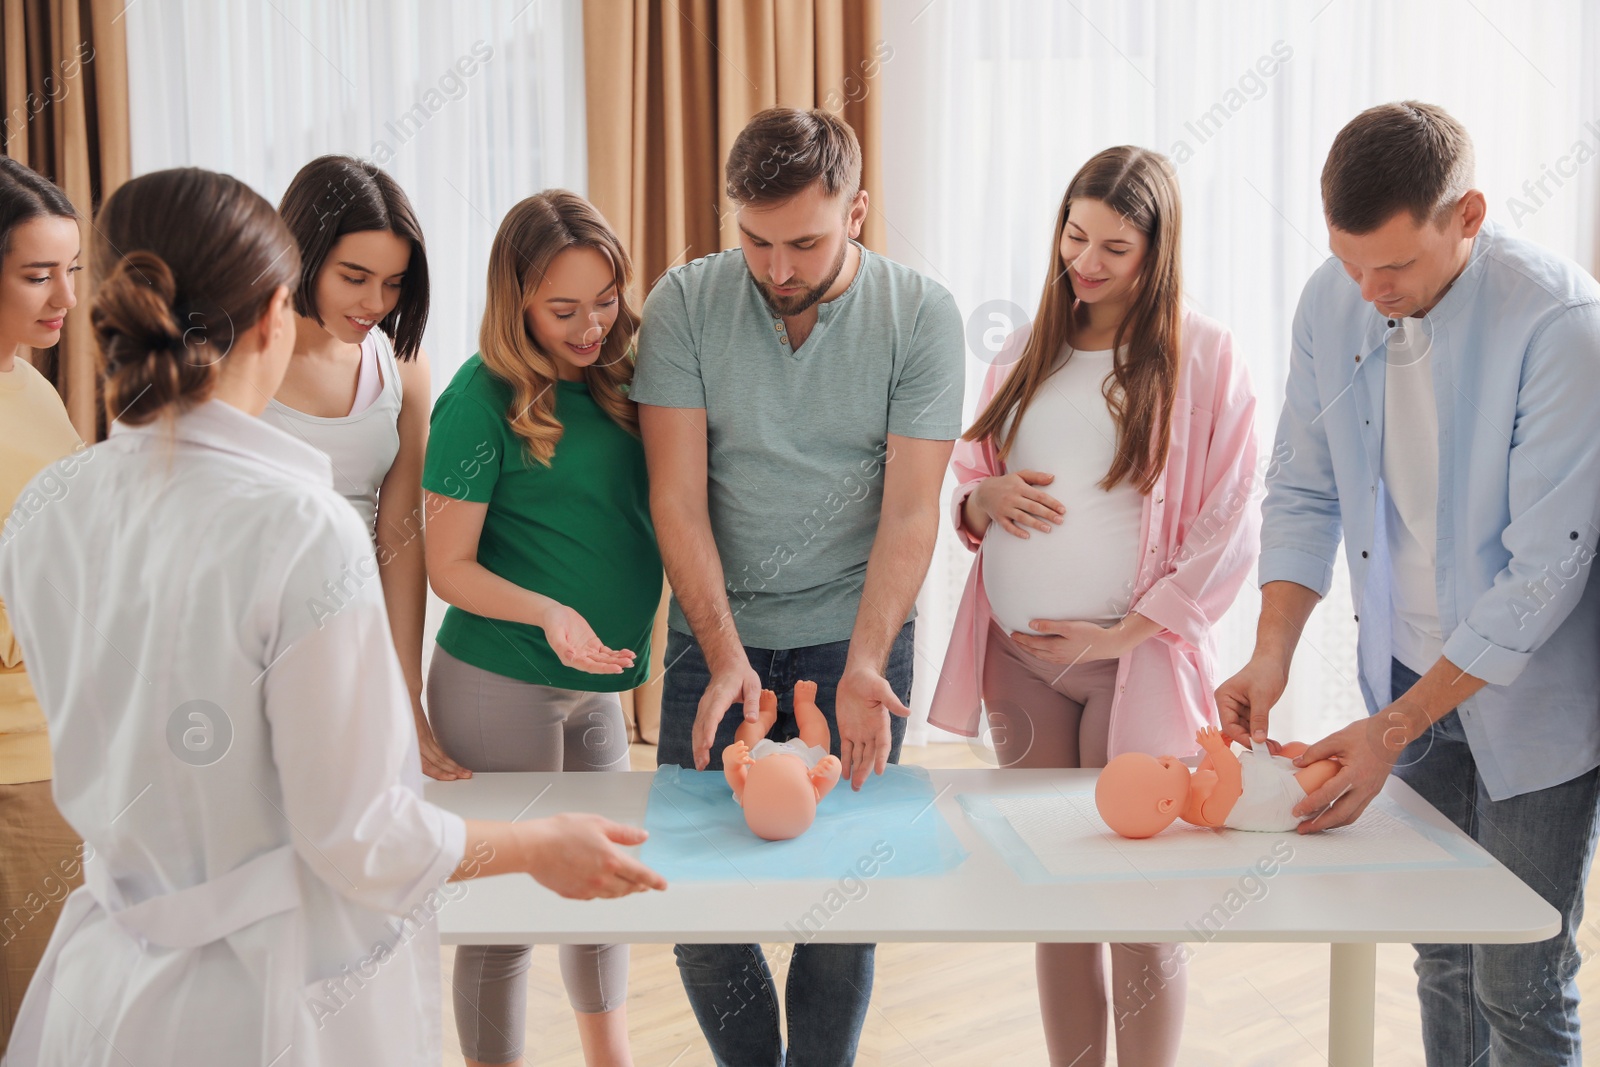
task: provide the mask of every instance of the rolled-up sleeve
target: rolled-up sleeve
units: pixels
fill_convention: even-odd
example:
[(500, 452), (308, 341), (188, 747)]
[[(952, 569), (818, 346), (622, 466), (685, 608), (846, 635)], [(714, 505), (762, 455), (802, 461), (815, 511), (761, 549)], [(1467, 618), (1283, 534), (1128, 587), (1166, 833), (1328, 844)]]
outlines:
[(1489, 588), (1477, 598), (1444, 644), (1443, 655), (1459, 669), (1492, 685), (1510, 684), (1521, 673), (1531, 655), (1558, 628), (1578, 603), (1591, 571), (1600, 523), (1600, 436), (1593, 424), (1600, 407), (1600, 304), (1586, 303), (1564, 309), (1536, 334), (1528, 347), (1518, 393), (1508, 470), (1510, 519), (1500, 538), (1510, 557)]
[(1323, 597), (1330, 587), (1341, 534), (1341, 516), (1332, 455), (1320, 418), (1323, 408), (1312, 351), (1311, 298), (1315, 278), (1303, 292), (1293, 323), (1291, 359), (1283, 408), (1266, 477), (1267, 492), (1262, 505), (1261, 550), (1258, 566), (1258, 583), (1286, 580), (1307, 587)]

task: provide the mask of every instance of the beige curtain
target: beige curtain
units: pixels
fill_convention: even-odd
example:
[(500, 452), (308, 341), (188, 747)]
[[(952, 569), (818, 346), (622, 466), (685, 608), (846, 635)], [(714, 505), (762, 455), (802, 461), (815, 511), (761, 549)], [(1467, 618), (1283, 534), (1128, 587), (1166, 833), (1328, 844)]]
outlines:
[[(863, 148), (863, 185), (875, 203), (881, 190), (880, 103), (876, 89), (882, 58), (880, 0), (583, 0), (589, 197), (618, 232), (635, 265), (634, 297), (639, 303), (666, 269), (737, 244), (737, 229), (722, 184), (723, 163), (737, 134), (754, 114), (771, 106), (822, 107), (842, 116), (854, 128)], [(634, 737), (654, 744), (657, 737), (666, 628), (664, 597), (652, 645), (652, 683), (624, 697), (624, 707)], [(870, 210), (861, 238), (866, 246), (883, 251), (883, 218)]]
[[(85, 219), (85, 255), (90, 231), (86, 223), (106, 196), (130, 176), (126, 40), (121, 17), (127, 0), (5, 0), (0, 28), (0, 81), (5, 117), (3, 151), (59, 184)], [(56, 386), (82, 439), (93, 442), (103, 435), (103, 417), (92, 336), (88, 324), (88, 282), (80, 280), (77, 306), (70, 314), (58, 347), (32, 353), (31, 360)]]
[[(666, 269), (737, 243), (736, 228), (722, 186), (722, 165), (736, 135), (755, 113), (771, 106), (822, 107), (841, 115), (856, 130), (864, 151), (863, 183), (873, 199), (881, 189), (880, 107), (876, 84), (881, 63), (880, 0), (584, 0), (589, 196), (618, 232), (633, 257), (640, 299)], [(862, 242), (878, 251), (883, 249), (883, 221), (869, 212)]]

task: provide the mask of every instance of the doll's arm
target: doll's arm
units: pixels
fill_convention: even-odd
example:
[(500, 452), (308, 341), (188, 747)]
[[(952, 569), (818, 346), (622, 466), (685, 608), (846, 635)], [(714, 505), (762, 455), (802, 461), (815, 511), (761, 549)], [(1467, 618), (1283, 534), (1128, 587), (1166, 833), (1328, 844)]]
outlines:
[(734, 736), (748, 747), (753, 747), (762, 739), (768, 735), (777, 718), (777, 699), (775, 691), (763, 689), (760, 694), (757, 719), (753, 721), (741, 721)]
[(736, 798), (742, 798), (748, 774), (748, 768), (753, 761), (749, 748), (743, 740), (737, 740), (732, 744), (726, 747), (722, 757), (725, 777)]
[(831, 754), (823, 757), (808, 774), (815, 793), (818, 803), (833, 789), (840, 779), (842, 768), (841, 760)]
[(1203, 812), (1204, 804), (1216, 789), (1217, 777), (1215, 770), (1210, 767), (1209, 762), (1191, 773), (1190, 785), (1178, 817), (1192, 825), (1211, 828), (1212, 824), (1206, 821)]
[(1242, 795), (1242, 768), (1237, 756), (1232, 752), (1227, 741), (1216, 728), (1207, 726), (1197, 733), (1197, 741), (1210, 759), (1215, 780), (1194, 805), (1197, 824), (1213, 827), (1222, 827), (1226, 818)]

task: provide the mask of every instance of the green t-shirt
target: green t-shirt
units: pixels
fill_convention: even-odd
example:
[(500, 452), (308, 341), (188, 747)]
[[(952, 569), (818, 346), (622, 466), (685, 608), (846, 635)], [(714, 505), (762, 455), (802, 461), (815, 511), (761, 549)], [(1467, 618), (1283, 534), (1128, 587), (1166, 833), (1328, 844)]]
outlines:
[(636, 667), (619, 675), (592, 674), (562, 665), (539, 627), (480, 616), (451, 605), (437, 634), (438, 645), (455, 658), (485, 670), (531, 683), (579, 691), (618, 692), (641, 686), (649, 676), (649, 640), (662, 589), (662, 567), (650, 516), (645, 459), (640, 441), (614, 422), (592, 399), (585, 383), (558, 381), (555, 412), (564, 429), (548, 468), (532, 460), (506, 418), (514, 393), (474, 355), (460, 368), (433, 408), (423, 478), (424, 489), (454, 499), (488, 503), (476, 560), (494, 574), (578, 611), (608, 647), (635, 651)]

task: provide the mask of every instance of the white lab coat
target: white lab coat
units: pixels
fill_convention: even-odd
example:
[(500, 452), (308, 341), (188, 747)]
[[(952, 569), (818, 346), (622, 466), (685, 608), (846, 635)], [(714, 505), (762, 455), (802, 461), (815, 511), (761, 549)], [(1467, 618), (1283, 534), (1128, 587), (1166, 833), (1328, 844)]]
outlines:
[(218, 400), (171, 420), (141, 429), (115, 424), (108, 441), (92, 448), (57, 499), (9, 524), (0, 540), (0, 588), (50, 727), (56, 805), (89, 847), (85, 887), (71, 895), (22, 1007), (6, 1062), (9, 1067), (97, 1067), (437, 1065), (440, 1057), (437, 912), (465, 888), (444, 882), (463, 856), (462, 819), (425, 803), (408, 696), (394, 653), (370, 539), (348, 503), (334, 490), (324, 454)]

